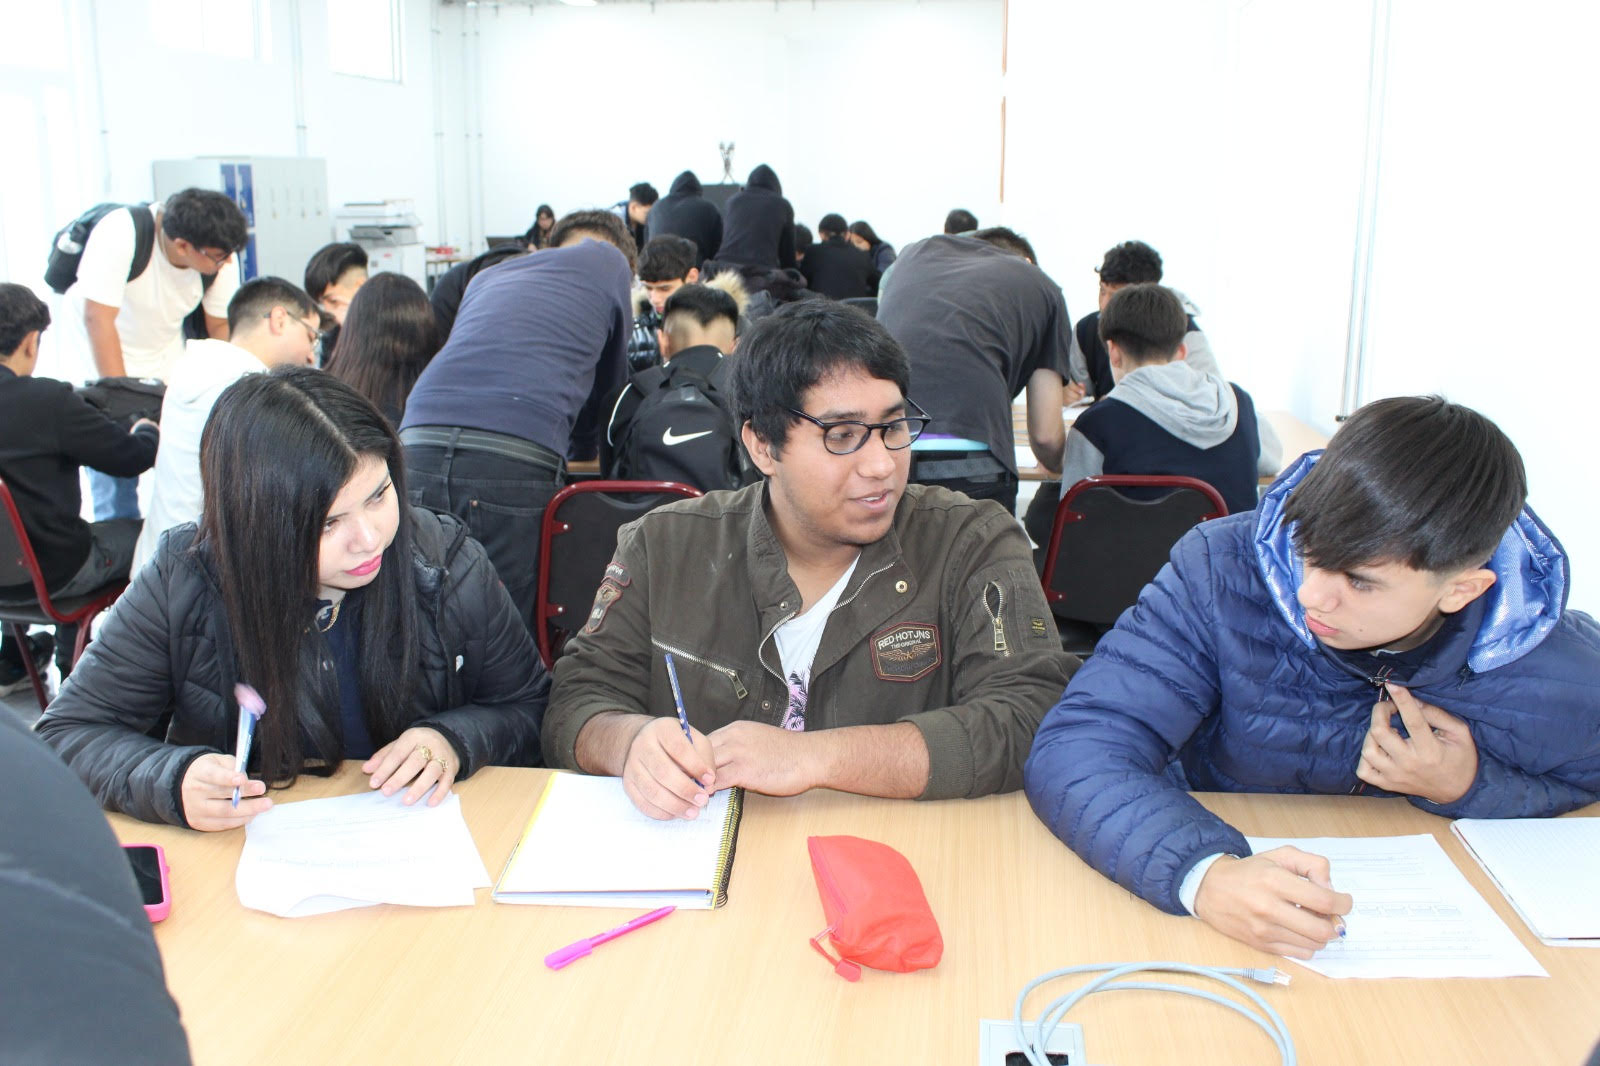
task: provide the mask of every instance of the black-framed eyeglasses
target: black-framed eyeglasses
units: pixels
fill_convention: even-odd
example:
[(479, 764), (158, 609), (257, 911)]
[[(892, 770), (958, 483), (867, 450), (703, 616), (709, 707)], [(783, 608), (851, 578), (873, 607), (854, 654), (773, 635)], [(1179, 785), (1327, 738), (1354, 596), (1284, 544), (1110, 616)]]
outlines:
[(801, 410), (786, 408), (789, 413), (813, 423), (822, 429), (824, 446), (832, 455), (848, 455), (860, 450), (866, 444), (874, 430), (879, 430), (885, 447), (890, 450), (901, 450), (910, 446), (922, 433), (933, 419), (909, 397), (904, 402), (917, 413), (881, 423), (866, 423), (854, 420), (824, 421)]
[[(322, 332), (290, 313), (285, 309), (287, 317), (307, 332), (310, 343), (315, 348), (320, 346), (322, 339)], [(268, 312), (260, 317), (267, 319), (272, 318), (272, 312)]]
[(230, 251), (224, 252), (219, 256), (211, 253), (208, 249), (197, 246), (193, 246), (198, 252), (209, 260), (219, 268), (225, 264), (232, 256), (234, 253)]

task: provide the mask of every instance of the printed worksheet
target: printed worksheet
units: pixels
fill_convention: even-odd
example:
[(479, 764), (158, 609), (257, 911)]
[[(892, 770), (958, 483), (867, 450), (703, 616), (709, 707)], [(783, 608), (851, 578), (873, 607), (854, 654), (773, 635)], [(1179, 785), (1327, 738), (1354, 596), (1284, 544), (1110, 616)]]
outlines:
[(1543, 968), (1462, 874), (1431, 835), (1374, 838), (1247, 838), (1255, 853), (1286, 845), (1329, 858), (1334, 888), (1353, 896), (1353, 910), (1346, 918), (1347, 935), (1319, 952), (1310, 961), (1292, 960), (1319, 973), (1336, 978), (1549, 976)]

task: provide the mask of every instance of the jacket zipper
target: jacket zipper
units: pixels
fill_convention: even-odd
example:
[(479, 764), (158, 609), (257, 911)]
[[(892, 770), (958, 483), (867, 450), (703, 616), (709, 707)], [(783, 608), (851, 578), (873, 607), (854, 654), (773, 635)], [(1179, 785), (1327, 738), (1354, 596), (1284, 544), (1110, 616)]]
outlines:
[(687, 651), (653, 638), (651, 643), (656, 647), (675, 656), (695, 663), (727, 677), (731, 684), (737, 699), (744, 700), (749, 694), (735, 670), (710, 661)]
[[(995, 652), (1005, 657), (1010, 657), (1010, 652), (1004, 629), (1002, 617), (1005, 597), (1003, 586), (998, 581), (990, 581), (984, 591), (983, 600), (984, 605), (991, 618), (993, 630)], [(992, 589), (995, 594), (995, 603), (991, 607), (989, 593)]]

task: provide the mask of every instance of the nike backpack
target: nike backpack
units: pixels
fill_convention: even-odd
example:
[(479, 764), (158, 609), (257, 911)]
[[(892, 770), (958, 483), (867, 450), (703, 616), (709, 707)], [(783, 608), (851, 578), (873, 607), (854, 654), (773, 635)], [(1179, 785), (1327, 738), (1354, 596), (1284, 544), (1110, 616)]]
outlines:
[(739, 488), (760, 478), (740, 442), (736, 420), (728, 405), (729, 363), (724, 359), (708, 377), (678, 362), (648, 368), (632, 376), (629, 386), (639, 393), (640, 401), (617, 446), (615, 467), (619, 477), (631, 480), (663, 480), (680, 482), (705, 491)]

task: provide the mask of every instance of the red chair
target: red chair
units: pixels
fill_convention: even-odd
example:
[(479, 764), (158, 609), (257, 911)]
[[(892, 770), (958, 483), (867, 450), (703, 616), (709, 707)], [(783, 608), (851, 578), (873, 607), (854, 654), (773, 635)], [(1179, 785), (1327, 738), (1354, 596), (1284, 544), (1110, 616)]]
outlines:
[(0, 500), (8, 520), (0, 525), (0, 587), (33, 584), (34, 598), (17, 601), (0, 601), (0, 621), (7, 625), (13, 637), (21, 645), (22, 657), (41, 709), (46, 709), (48, 698), (43, 679), (28, 650), (26, 636), (29, 625), (77, 625), (77, 636), (70, 662), (75, 666), (88, 642), (93, 620), (119, 597), (128, 583), (120, 579), (88, 595), (61, 601), (53, 600), (48, 591), (36, 556), (9, 487), (0, 478)]
[(1224, 500), (1212, 485), (1191, 477), (1151, 475), (1102, 475), (1082, 479), (1065, 492), (1057, 508), (1041, 578), (1045, 595), (1056, 615), (1065, 649), (1086, 656), (1166, 562), (1174, 545), (1195, 524), (1229, 514)]
[(535, 612), (535, 639), (545, 667), (549, 669), (561, 653), (569, 636), (585, 621), (616, 547), (618, 529), (662, 504), (678, 499), (702, 496), (702, 491), (681, 483), (666, 481), (589, 480), (568, 485), (555, 495), (543, 515)]

